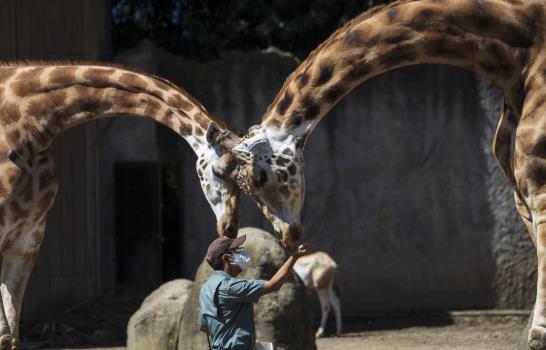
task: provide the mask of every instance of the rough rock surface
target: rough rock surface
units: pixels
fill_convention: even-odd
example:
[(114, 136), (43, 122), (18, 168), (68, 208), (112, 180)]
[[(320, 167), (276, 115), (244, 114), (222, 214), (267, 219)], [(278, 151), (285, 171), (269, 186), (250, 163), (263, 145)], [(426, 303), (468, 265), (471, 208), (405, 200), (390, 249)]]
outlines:
[(177, 340), (179, 323), (182, 310), (190, 292), (192, 290), (193, 282), (188, 280), (178, 279), (166, 283), (147, 297), (138, 311), (133, 315), (129, 321), (127, 329), (127, 348), (130, 350), (142, 350), (159, 349), (166, 350), (175, 349)]
[[(312, 301), (306, 292), (304, 285), (294, 272), (288, 280), (278, 292), (262, 297), (255, 307), (255, 317), (257, 336), (258, 341), (268, 341), (284, 347), (285, 350), (316, 350), (312, 317)], [(255, 228), (244, 228), (239, 231), (239, 235), (246, 234), (247, 238), (244, 246), (253, 259), (252, 266), (239, 277), (248, 279), (269, 279), (284, 262), (288, 255), (273, 236), (265, 231)], [(197, 272), (194, 285), (184, 309), (180, 326), (179, 350), (208, 350), (206, 337), (203, 333), (199, 332), (197, 323), (199, 308), (198, 298), (200, 289), (203, 284), (214, 271), (209, 266), (204, 260)]]

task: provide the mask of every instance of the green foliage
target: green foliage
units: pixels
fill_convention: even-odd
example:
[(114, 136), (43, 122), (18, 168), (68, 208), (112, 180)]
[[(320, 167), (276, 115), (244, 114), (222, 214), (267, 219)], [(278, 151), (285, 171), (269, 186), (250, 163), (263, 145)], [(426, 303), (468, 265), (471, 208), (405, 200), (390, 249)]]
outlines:
[(302, 58), (340, 26), (371, 6), (392, 1), (393, 0), (116, 0), (112, 11), (113, 23), (113, 44), (116, 51), (134, 46), (143, 38), (149, 38), (158, 45), (172, 52), (183, 54), (187, 58), (206, 60), (216, 58), (223, 50), (247, 50), (258, 49), (274, 46), (293, 53)]

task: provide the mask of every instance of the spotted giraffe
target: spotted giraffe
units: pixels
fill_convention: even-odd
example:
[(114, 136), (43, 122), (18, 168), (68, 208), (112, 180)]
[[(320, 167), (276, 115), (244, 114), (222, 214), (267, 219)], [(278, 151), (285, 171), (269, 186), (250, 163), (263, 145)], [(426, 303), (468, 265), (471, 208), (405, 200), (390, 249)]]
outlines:
[(237, 145), (231, 149), (238, 159), (238, 165), (231, 175), (242, 189), (251, 196), (271, 223), (285, 246), (292, 249), (304, 231), (299, 220), (305, 192), (303, 151), (307, 138), (329, 110), (351, 90), (370, 78), (400, 67), (418, 64), (447, 64), (471, 71), (491, 81), (502, 90), (504, 97), (504, 111), (499, 122), (493, 144), (493, 152), (514, 189), (517, 209), (526, 225), (537, 249), (538, 271), (537, 296), (532, 327), (529, 333), (529, 344), (532, 349), (546, 349), (546, 107), (546, 51), (544, 47), (546, 2), (537, 0), (404, 0), (374, 8), (358, 16), (334, 33), (312, 53), (288, 78), (274, 101), (266, 111), (260, 124), (253, 126)]
[(2, 299), (0, 305), (0, 349), (18, 349), (18, 327), (23, 297), (28, 279), (36, 259), (43, 238), (47, 213), (55, 199), (58, 187), (51, 151), (51, 144), (55, 137), (64, 130), (75, 125), (101, 117), (131, 116), (154, 119), (170, 128), (186, 140), (197, 155), (197, 171), (204, 193), (217, 217), (217, 230), (220, 235), (236, 236), (238, 228), (239, 189), (225, 172), (233, 170), (233, 156), (216, 143), (217, 139), (229, 143), (230, 133), (222, 122), (216, 119), (197, 101), (182, 89), (164, 79), (114, 66), (84, 65), (70, 63), (22, 62), (22, 63), (0, 63), (0, 252), (2, 260), (0, 293)]

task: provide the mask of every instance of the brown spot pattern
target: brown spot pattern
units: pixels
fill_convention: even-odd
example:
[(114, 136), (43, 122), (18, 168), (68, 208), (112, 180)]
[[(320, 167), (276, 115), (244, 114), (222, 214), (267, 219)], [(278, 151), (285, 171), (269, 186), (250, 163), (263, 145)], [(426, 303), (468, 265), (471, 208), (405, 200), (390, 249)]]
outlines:
[(163, 121), (168, 127), (172, 129), (174, 125), (174, 113), (170, 108), (166, 110), (163, 116)]
[(6, 124), (14, 123), (20, 120), (21, 116), (21, 114), (17, 105), (12, 103), (9, 103), (5, 102), (0, 110), (0, 119), (2, 119)]
[(84, 79), (88, 80), (89, 81), (95, 81), (100, 82), (103, 84), (109, 83), (110, 81), (110, 77), (114, 74), (116, 70), (112, 68), (95, 68), (89, 67), (83, 74)]
[(280, 189), (281, 194), (286, 198), (288, 199), (290, 196), (290, 192), (287, 186), (282, 186)]
[(536, 158), (532, 158), (527, 161), (526, 167), (526, 173), (529, 178), (533, 184), (537, 186), (541, 186), (546, 185), (546, 162), (544, 159)]
[(395, 21), (397, 17), (399, 10), (398, 8), (394, 7), (392, 8), (391, 8), (386, 11), (387, 15), (388, 22), (391, 23)]
[(10, 67), (3, 67), (1, 68), (0, 69), (0, 85), (3, 84), (3, 83), (14, 75), (16, 71), (16, 68)]
[(310, 99), (304, 99), (303, 103), (305, 108), (304, 115), (304, 119), (307, 120), (312, 120), (316, 118), (319, 114), (320, 112), (320, 108), (319, 104), (315, 102)]
[(28, 210), (25, 210), (17, 201), (13, 201), (10, 206), (10, 210), (15, 220), (14, 221), (25, 218), (29, 214)]
[(198, 136), (202, 136), (204, 135), (204, 131), (200, 126), (196, 126), (194, 132), (194, 134)]
[(359, 46), (368, 45), (368, 38), (372, 29), (370, 25), (366, 24), (362, 24), (357, 27), (351, 30), (346, 35), (344, 40), (347, 45), (355, 46)]
[(175, 107), (178, 107), (182, 105), (184, 101), (180, 95), (178, 95), (180, 94), (170, 95), (167, 101), (168, 104)]
[(332, 103), (336, 102), (344, 93), (347, 89), (340, 85), (336, 85), (329, 87), (324, 93), (324, 98), (327, 102)]
[(181, 120), (180, 123), (179, 130), (179, 134), (183, 136), (187, 136), (192, 134), (192, 128), (191, 124), (189, 124)]
[(45, 95), (40, 95), (32, 99), (29, 103), (26, 111), (27, 115), (33, 116), (36, 118), (46, 117), (55, 111), (59, 109), (64, 108), (65, 101), (67, 96), (66, 92), (60, 90), (58, 91), (53, 91)]
[(12, 144), (16, 144), (19, 143), (21, 135), (20, 131), (17, 129), (13, 129), (7, 133), (8, 142)]
[(334, 69), (333, 70), (333, 66), (329, 63), (321, 63), (319, 66), (319, 72), (317, 78), (315, 82), (315, 85), (322, 85), (326, 83), (332, 78)]
[(289, 130), (291, 130), (295, 129), (301, 125), (302, 121), (302, 119), (298, 113), (294, 113), (288, 120), (286, 124), (286, 128)]
[(161, 104), (155, 100), (149, 99), (146, 101), (146, 107), (144, 111), (144, 115), (149, 116), (156, 116), (156, 115), (159, 111), (161, 108)]
[(52, 84), (59, 85), (64, 85), (73, 84), (76, 79), (76, 71), (79, 67), (74, 66), (70, 67), (60, 67), (53, 70), (49, 75), (49, 80)]
[(293, 176), (294, 175), (295, 175), (297, 167), (296, 169), (296, 166), (293, 164), (291, 164), (288, 168), (288, 170), (289, 174)]
[(43, 70), (42, 68), (33, 68), (18, 75), (16, 80), (11, 84), (11, 88), (13, 92), (16, 96), (23, 97), (28, 95), (38, 90), (41, 86), (40, 80), (40, 76)]
[(122, 84), (130, 88), (135, 89), (140, 91), (144, 91), (146, 90), (148, 85), (146, 81), (138, 75), (134, 73), (125, 73), (123, 74), (122, 74), (119, 80)]
[(171, 87), (167, 84), (159, 80), (155, 79), (154, 80), (154, 85), (158, 88), (163, 91), (168, 91), (170, 88)]
[(181, 97), (179, 105), (177, 107), (181, 108), (183, 111), (188, 112), (192, 110), (194, 106), (191, 102), (182, 98)]
[(198, 112), (200, 113), (195, 114), (194, 119), (197, 124), (206, 129), (208, 128), (208, 126), (210, 123), (209, 119), (205, 117), (202, 113)]
[(305, 72), (301, 74), (298, 79), (299, 83), (299, 85), (298, 83), (300, 89), (304, 87), (308, 84), (309, 80), (309, 76), (307, 72)]
[(289, 107), (293, 100), (294, 95), (289, 92), (291, 91), (286, 91), (283, 97), (280, 101), (277, 106), (277, 113), (281, 115), (284, 115)]
[(370, 66), (369, 65), (360, 63), (361, 64), (357, 64), (353, 67), (349, 67), (349, 68), (346, 74), (344, 75), (343, 80), (344, 80), (350, 83), (363, 79), (368, 74), (372, 72), (372, 70)]

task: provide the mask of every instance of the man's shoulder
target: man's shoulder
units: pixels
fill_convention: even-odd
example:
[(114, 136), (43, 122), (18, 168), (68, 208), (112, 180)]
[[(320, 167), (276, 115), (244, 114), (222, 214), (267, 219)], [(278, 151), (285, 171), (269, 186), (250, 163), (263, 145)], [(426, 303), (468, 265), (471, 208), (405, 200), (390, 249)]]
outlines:
[(215, 289), (218, 285), (230, 280), (231, 278), (232, 277), (227, 274), (223, 273), (224, 272), (215, 271), (205, 282), (202, 286), (201, 289), (213, 288)]
[(257, 287), (262, 284), (263, 284), (264, 281), (255, 279), (248, 279), (232, 278), (228, 280), (227, 280), (222, 283), (221, 287), (230, 290), (234, 290), (250, 288)]

